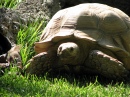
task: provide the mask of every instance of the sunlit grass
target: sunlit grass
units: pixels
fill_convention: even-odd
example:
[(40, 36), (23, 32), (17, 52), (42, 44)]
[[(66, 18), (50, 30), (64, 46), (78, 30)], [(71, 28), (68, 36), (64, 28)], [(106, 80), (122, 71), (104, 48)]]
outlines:
[(37, 78), (36, 76), (30, 76), (32, 77), (26, 76), (17, 76), (13, 74), (6, 74), (0, 78), (0, 96), (3, 97), (40, 97), (129, 97), (130, 93), (130, 87), (128, 84), (126, 85), (122, 83), (117, 83), (113, 85), (112, 84), (104, 85), (100, 84), (96, 79), (95, 82), (88, 82), (86, 78), (86, 83), (84, 80), (84, 84), (80, 85), (80, 82), (75, 81), (76, 80), (76, 79), (69, 77), (74, 80), (73, 82), (68, 81), (68, 79), (66, 78), (60, 77), (62, 78), (57, 78), (49, 79), (45, 74), (45, 76), (41, 78)]
[[(33, 50), (34, 44), (37, 40), (38, 42), (38, 40), (40, 36), (42, 31), (41, 28), (44, 24), (45, 26), (44, 20), (42, 21), (39, 23), (40, 22), (35, 22), (31, 24), (28, 25), (28, 27), (21, 29), (20, 30), (18, 33), (17, 40), (17, 44), (21, 45), (22, 49), (21, 47), (21, 52), (20, 52), (22, 59), (22, 63), (25, 64), (26, 64), (26, 63), (34, 54), (34, 48)], [(42, 29), (44, 29), (43, 27)]]
[(13, 8), (15, 8), (18, 3), (24, 0), (0, 0), (0, 7)]

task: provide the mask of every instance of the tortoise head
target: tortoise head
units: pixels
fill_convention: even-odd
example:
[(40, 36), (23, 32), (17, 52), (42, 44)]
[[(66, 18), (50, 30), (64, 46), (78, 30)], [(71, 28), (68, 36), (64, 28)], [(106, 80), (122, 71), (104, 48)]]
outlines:
[(80, 51), (79, 47), (76, 43), (70, 42), (66, 42), (68, 43), (64, 43), (60, 44), (57, 50), (57, 55), (59, 56), (60, 60), (64, 62), (64, 63), (71, 64), (71, 62), (72, 62), (76, 61), (79, 56)]

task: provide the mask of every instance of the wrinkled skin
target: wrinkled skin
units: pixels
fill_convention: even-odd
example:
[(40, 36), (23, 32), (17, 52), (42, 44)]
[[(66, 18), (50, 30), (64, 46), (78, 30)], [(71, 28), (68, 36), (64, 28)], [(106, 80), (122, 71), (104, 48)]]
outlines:
[(78, 58), (80, 51), (79, 46), (77, 44), (70, 42), (66, 42), (68, 43), (62, 43), (58, 48), (57, 52), (57, 56), (58, 56), (60, 61), (62, 61), (65, 65), (65, 63), (68, 64), (73, 64), (68, 62), (71, 62), (71, 60), (76, 61)]
[(50, 52), (43, 52), (41, 53), (40, 53), (32, 58), (33, 59), (29, 60), (27, 68), (25, 68), (26, 73), (33, 74), (35, 74), (39, 76), (40, 75), (46, 74), (45, 73), (45, 71), (49, 71), (47, 72), (52, 71), (52, 67), (56, 66), (57, 68), (57, 61), (53, 59), (55, 58), (51, 58), (54, 57), (57, 59), (56, 57), (57, 57), (54, 53)]
[[(116, 78), (118, 76), (120, 78), (126, 77), (129, 72), (128, 71), (125, 67), (123, 67), (124, 64), (115, 58), (114, 57), (113, 55), (110, 56), (106, 54), (101, 51), (97, 50), (91, 50), (89, 54), (87, 59), (84, 64), (87, 67), (85, 68), (90, 68), (92, 72), (93, 71), (94, 71), (101, 74), (102, 75), (104, 75), (110, 78)], [(59, 60), (63, 62), (61, 63), (72, 64), (74, 63), (68, 63), (71, 62), (75, 61), (79, 59), (78, 57), (80, 56), (79, 53), (81, 52), (78, 45), (72, 42), (67, 42), (69, 43), (62, 43), (58, 48), (57, 55), (59, 56)], [(80, 66), (79, 69), (81, 69)]]
[(86, 68), (90, 68), (92, 70), (98, 71), (96, 72), (104, 76), (111, 78), (124, 79), (122, 78), (128, 77), (126, 76), (130, 73), (129, 72), (124, 66), (124, 64), (115, 58), (106, 54), (101, 51), (97, 50), (92, 50), (94, 51), (90, 52), (89, 56), (85, 63)]

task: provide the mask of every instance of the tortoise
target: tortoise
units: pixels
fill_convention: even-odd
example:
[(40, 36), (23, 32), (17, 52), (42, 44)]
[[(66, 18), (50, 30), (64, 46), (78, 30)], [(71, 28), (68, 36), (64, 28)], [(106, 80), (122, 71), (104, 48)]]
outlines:
[(11, 62), (17, 61), (17, 62), (20, 66), (21, 62), (21, 57), (19, 53), (20, 51), (20, 45), (16, 45), (16, 38), (18, 33), (17, 33), (19, 28), (17, 28), (21, 25), (16, 24), (19, 22), (15, 22), (18, 20), (16, 19), (21, 20), (17, 18), (19, 17), (17, 14), (10, 10), (8, 10), (5, 8), (0, 8), (0, 18), (1, 16), (0, 21), (1, 21), (0, 24), (0, 75), (2, 70), (3, 73), (3, 69), (7, 68), (8, 67), (9, 67)]
[(35, 43), (34, 50), (35, 48), (36, 55), (32, 57), (27, 66), (25, 70), (27, 72), (26, 73), (38, 75), (42, 75), (46, 72), (60, 72), (65, 71), (69, 73), (74, 73), (78, 74), (82, 73), (87, 74), (98, 74), (108, 78), (124, 78), (128, 76), (130, 68), (130, 20), (129, 16), (119, 9), (102, 4), (96, 3), (84, 3), (75, 6), (60, 10), (54, 15), (45, 28), (41, 36), (39, 41)]
[(1, 39), (0, 44), (0, 75), (3, 74), (5, 69), (10, 67), (10, 64), (14, 63), (18, 64), (16, 65), (19, 69), (20, 71), (22, 68), (21, 58), (20, 53), (20, 47), (21, 49), (20, 45), (15, 45), (17, 44), (11, 45), (10, 39), (9, 41), (8, 39), (8, 35), (2, 35), (0, 32), (0, 41)]

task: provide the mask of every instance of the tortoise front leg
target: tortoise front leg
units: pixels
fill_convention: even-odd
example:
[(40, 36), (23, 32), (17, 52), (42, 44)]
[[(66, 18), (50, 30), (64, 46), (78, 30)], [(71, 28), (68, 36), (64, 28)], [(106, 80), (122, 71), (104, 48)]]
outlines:
[(48, 61), (49, 61), (49, 57), (47, 53), (43, 52), (41, 53), (40, 53), (36, 55), (30, 60), (28, 62), (25, 68), (25, 72), (30, 74), (34, 74), (38, 76), (44, 74), (42, 73), (46, 73), (45, 72), (50, 65)]
[(40, 53), (36, 55), (30, 60), (29, 61), (26, 67), (25, 68), (25, 72), (30, 74), (34, 74), (38, 76), (41, 75), (45, 74), (45, 72), (47, 72), (51, 71), (52, 67), (56, 62), (55, 58), (56, 60), (56, 58), (55, 54), (47, 53), (48, 52), (44, 52)]
[(91, 52), (90, 53), (87, 60), (86, 61), (86, 66), (89, 68), (91, 68), (96, 71), (100, 74), (106, 77), (111, 78), (120, 78), (118, 79), (126, 77), (128, 74), (129, 73), (127, 69), (126, 71), (126, 68), (123, 66), (124, 64), (118, 60), (106, 54), (101, 51), (97, 50), (94, 50)]

